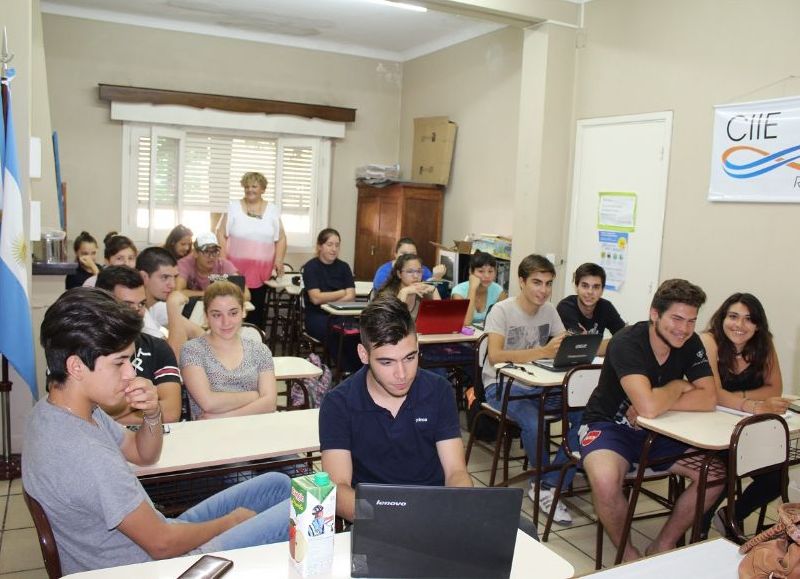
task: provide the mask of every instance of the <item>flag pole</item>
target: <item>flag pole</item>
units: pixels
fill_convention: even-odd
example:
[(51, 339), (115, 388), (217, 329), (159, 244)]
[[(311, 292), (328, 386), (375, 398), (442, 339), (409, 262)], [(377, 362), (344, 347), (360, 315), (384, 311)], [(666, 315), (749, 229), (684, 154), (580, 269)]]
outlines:
[[(2, 453), (0, 460), (0, 480), (12, 480), (21, 476), (21, 455), (11, 453), (10, 402), (10, 394), (13, 384), (10, 379), (8, 358), (4, 355), (0, 355), (2, 363), (2, 373), (0, 383), (0, 417), (2, 417), (2, 434), (3, 438)], [(8, 72), (8, 64), (14, 59), (14, 54), (9, 52), (8, 48), (6, 27), (3, 28), (2, 51), (0, 55), (0, 76), (5, 82)]]

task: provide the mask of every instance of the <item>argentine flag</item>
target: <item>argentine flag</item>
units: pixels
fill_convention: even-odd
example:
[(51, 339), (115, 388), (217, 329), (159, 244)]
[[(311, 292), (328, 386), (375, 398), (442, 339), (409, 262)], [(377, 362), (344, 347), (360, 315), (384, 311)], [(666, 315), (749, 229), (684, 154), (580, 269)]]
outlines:
[(25, 236), (22, 197), (19, 182), (19, 172), (8, 79), (2, 78), (2, 114), (0, 118), (0, 167), (2, 175), (2, 186), (0, 198), (2, 205), (2, 222), (0, 226), (0, 354), (5, 356), (18, 373), (28, 384), (34, 399), (38, 398), (31, 316), (27, 286), (27, 267), (29, 252)]

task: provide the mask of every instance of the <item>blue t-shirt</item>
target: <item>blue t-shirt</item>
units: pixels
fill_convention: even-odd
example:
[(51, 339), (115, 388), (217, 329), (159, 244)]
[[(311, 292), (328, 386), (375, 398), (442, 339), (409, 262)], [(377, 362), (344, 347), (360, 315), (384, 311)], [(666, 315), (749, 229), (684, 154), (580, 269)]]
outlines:
[(432, 486), (444, 486), (444, 473), (436, 448), (436, 442), (460, 437), (460, 426), (452, 387), (444, 378), (420, 368), (407, 396), (396, 417), (373, 401), (366, 384), (367, 367), (363, 367), (326, 395), (320, 410), (319, 427), (321, 450), (343, 449), (351, 452), (353, 471), (351, 484), (354, 488), (359, 483), (408, 484)]
[[(504, 289), (500, 285), (493, 281), (487, 289), (487, 297), (485, 309), (484, 311), (478, 311), (476, 307), (474, 311), (472, 323), (484, 321), (490, 307), (495, 304), (502, 293)], [(465, 299), (467, 298), (469, 289), (469, 281), (465, 281), (455, 286), (452, 290), (451, 295), (457, 295)]]
[[(379, 267), (374, 276), (373, 285), (375, 292), (379, 291), (387, 281), (391, 272), (392, 267), (394, 263), (394, 259), (385, 263)], [(432, 277), (432, 272), (424, 265), (422, 266), (423, 272), (422, 280), (427, 280)]]

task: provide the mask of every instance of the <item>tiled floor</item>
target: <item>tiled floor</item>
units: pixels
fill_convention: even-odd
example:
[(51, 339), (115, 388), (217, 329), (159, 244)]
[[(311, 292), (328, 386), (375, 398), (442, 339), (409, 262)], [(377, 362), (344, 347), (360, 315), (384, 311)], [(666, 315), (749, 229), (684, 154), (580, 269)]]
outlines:
[[(21, 494), (21, 483), (18, 479), (11, 482), (0, 481), (0, 515), (3, 525), (0, 534), (0, 579), (47, 579), (33, 524)], [(554, 526), (554, 531), (546, 545), (570, 562), (578, 575), (594, 571), (595, 525), (591, 520), (579, 514), (575, 509), (571, 509), (575, 521), (568, 527)], [(489, 478), (489, 469), (491, 465), (491, 454), (476, 446), (468, 466), (476, 485), (487, 485)], [(663, 518), (657, 518), (634, 523), (633, 543), (642, 550), (657, 533), (663, 523)], [(568, 499), (592, 516), (593, 509), (588, 496)], [(642, 497), (637, 512), (651, 512), (658, 507), (652, 500)], [(606, 563), (613, 561), (614, 549), (607, 536), (604, 542), (604, 559)], [(525, 496), (522, 509), (528, 517), (532, 517), (532, 501)], [(522, 466), (519, 462), (511, 466), (511, 475), (521, 472)], [(540, 517), (539, 533), (543, 531), (544, 517)], [(774, 520), (775, 512), (772, 506), (767, 513)], [(527, 486), (524, 481), (519, 486)], [(716, 535), (712, 529), (712, 537)]]

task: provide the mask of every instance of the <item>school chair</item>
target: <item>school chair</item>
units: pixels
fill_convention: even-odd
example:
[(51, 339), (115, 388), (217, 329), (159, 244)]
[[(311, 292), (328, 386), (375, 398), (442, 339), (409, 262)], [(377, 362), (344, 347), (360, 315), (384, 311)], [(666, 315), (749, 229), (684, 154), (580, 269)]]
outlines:
[(37, 500), (31, 496), (23, 489), (23, 497), (33, 519), (47, 573), (50, 579), (59, 579), (62, 575), (60, 559), (54, 535), (45, 511)]

